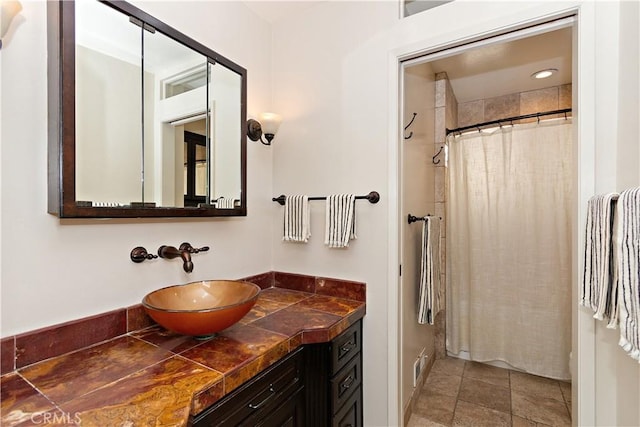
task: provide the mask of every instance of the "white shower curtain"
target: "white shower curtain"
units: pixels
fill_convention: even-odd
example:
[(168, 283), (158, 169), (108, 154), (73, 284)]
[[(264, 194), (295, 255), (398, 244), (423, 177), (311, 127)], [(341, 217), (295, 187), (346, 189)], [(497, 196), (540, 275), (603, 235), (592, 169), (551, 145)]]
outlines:
[(571, 256), (572, 142), (570, 121), (560, 119), (461, 135), (449, 140), (449, 200), (447, 231), (447, 350), (456, 355), (465, 350), (473, 361), (503, 361), (516, 368), (538, 375), (560, 379), (569, 379), (569, 355), (571, 348)]

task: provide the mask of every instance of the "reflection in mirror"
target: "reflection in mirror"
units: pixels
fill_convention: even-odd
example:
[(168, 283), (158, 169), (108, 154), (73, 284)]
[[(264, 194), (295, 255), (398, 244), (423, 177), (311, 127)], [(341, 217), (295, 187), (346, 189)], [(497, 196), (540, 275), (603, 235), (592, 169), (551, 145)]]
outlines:
[[(140, 76), (142, 29), (130, 23), (129, 17), (107, 6), (95, 1), (81, 1), (76, 3), (76, 100), (76, 165), (76, 201), (91, 201), (99, 205), (127, 205), (133, 201), (141, 201), (142, 131), (142, 105), (139, 101), (142, 91), (142, 82)], [(152, 131), (152, 126), (147, 126), (146, 132)]]
[[(241, 145), (233, 142), (242, 139), (242, 130), (244, 126), (241, 119), (242, 103), (242, 76), (219, 64), (210, 64), (209, 107), (211, 114), (211, 119), (209, 124), (211, 140), (210, 145), (210, 161), (212, 165), (209, 187), (212, 200), (219, 201), (218, 207), (233, 206), (233, 201), (241, 199)], [(223, 200), (232, 204), (228, 205), (223, 204)]]
[[(207, 166), (206, 131), (207, 127), (206, 120), (202, 119), (197, 121), (185, 124), (182, 134), (183, 146), (183, 172), (184, 206), (190, 206), (194, 207), (206, 203), (207, 185)], [(180, 133), (177, 129), (176, 134), (177, 139)]]
[[(145, 78), (153, 78), (154, 93), (145, 97), (145, 109), (153, 107), (153, 136), (145, 135), (144, 156), (149, 162), (145, 161), (144, 180), (145, 200), (154, 201), (156, 206), (167, 207), (185, 207), (184, 199), (183, 166), (185, 161), (184, 154), (184, 132), (183, 125), (206, 117), (207, 109), (207, 57), (193, 50), (157, 31), (144, 31), (144, 62)], [(208, 203), (205, 197), (200, 203)], [(190, 203), (185, 206), (198, 206)]]

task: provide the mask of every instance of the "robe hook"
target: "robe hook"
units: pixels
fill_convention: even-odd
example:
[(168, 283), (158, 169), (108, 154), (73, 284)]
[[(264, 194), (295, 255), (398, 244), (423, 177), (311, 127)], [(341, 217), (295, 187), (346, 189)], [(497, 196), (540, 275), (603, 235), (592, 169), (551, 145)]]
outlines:
[(439, 158), (436, 162), (436, 158), (440, 155), (444, 148), (444, 144), (443, 146), (441, 146), (439, 150), (432, 158), (432, 163), (437, 165), (438, 164), (440, 163), (440, 159)]
[[(412, 119), (410, 121), (404, 128), (405, 131), (409, 128), (414, 121), (417, 115), (414, 111)], [(413, 135), (413, 132), (411, 131), (408, 136), (404, 136), (405, 141), (406, 140), (410, 139)]]

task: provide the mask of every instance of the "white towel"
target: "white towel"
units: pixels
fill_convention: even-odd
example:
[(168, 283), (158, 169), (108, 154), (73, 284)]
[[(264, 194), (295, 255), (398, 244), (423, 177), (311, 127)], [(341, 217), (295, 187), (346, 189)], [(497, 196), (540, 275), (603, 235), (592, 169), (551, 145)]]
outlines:
[(617, 289), (616, 270), (613, 260), (613, 232), (615, 205), (619, 194), (613, 193), (594, 196), (588, 201), (584, 255), (584, 273), (579, 304), (591, 308), (594, 312), (594, 318), (601, 320), (605, 319), (609, 321), (609, 327), (615, 327), (616, 315), (616, 301)]
[(620, 192), (617, 209), (618, 221), (616, 232), (616, 244), (615, 249), (617, 256), (617, 264), (619, 284), (618, 311), (620, 331), (619, 345), (633, 358), (640, 362), (640, 187)]
[(325, 244), (332, 248), (345, 248), (349, 246), (349, 241), (356, 238), (355, 201), (355, 195), (351, 194), (339, 194), (327, 196), (326, 203), (325, 232)]
[(308, 196), (304, 195), (285, 196), (284, 215), (284, 227), (283, 240), (286, 241), (307, 243), (311, 235), (310, 228), (310, 213), (308, 201)]
[(229, 198), (219, 197), (216, 201), (216, 208), (221, 209), (231, 209), (235, 208), (235, 199), (231, 198)]
[(441, 258), (440, 249), (440, 218), (431, 216), (425, 216), (422, 231), (421, 260), (419, 294), (418, 324), (434, 324), (434, 320), (440, 309), (443, 301), (440, 271), (440, 262)]

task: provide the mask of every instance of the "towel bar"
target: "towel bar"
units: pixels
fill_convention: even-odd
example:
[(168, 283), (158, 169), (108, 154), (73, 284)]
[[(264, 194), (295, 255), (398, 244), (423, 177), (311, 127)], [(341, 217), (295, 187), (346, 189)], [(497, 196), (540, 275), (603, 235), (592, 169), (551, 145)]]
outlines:
[[(412, 222), (424, 221), (425, 219), (425, 217), (418, 217), (411, 214), (408, 214), (407, 219), (409, 224), (414, 223)], [(431, 214), (427, 214), (427, 216), (432, 216)], [(439, 217), (437, 217), (441, 220), (443, 218)]]
[[(360, 196), (356, 196), (355, 199), (367, 199), (370, 203), (375, 204), (380, 200), (380, 196), (378, 192), (372, 190), (368, 195)], [(286, 196), (281, 194), (278, 198), (272, 198), (272, 201), (279, 203), (280, 205), (284, 205)], [(318, 196), (316, 197), (308, 197), (308, 200), (326, 200), (327, 196)]]

